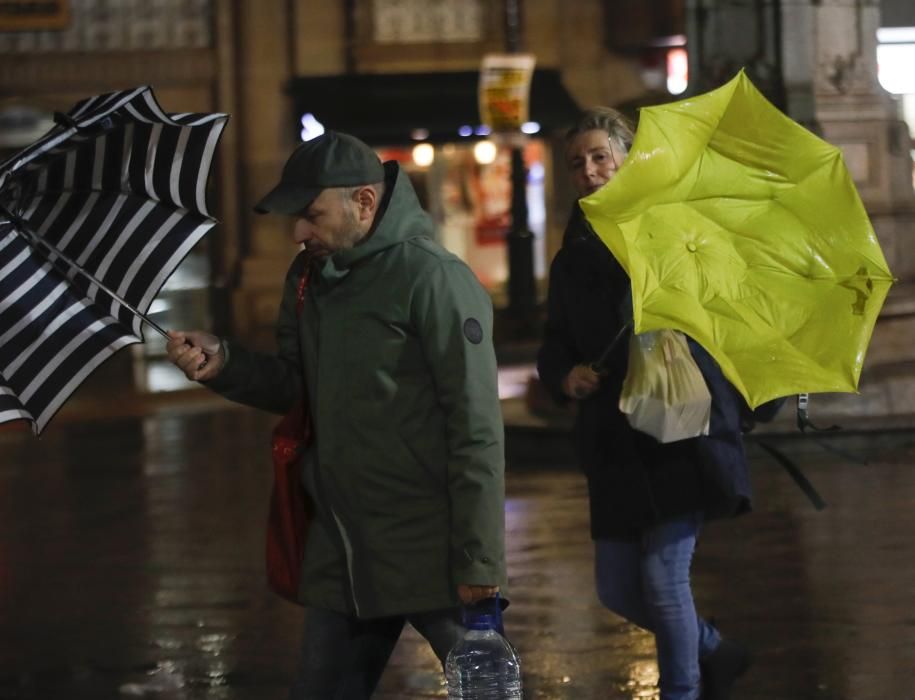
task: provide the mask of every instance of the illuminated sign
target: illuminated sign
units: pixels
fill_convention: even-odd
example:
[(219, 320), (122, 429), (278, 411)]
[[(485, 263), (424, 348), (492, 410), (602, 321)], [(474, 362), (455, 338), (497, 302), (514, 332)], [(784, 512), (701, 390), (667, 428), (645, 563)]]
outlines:
[(527, 54), (508, 54), (502, 55), (492, 54), (484, 57), (480, 73), (479, 92), (479, 105), (481, 120), (493, 133), (506, 132), (518, 132), (524, 124), (529, 121), (529, 96), (535, 61), (535, 56)]

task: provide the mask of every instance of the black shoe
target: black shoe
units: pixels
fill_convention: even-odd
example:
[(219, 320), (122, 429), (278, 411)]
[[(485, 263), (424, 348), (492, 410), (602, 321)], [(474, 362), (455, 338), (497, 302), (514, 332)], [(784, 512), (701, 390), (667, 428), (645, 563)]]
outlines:
[(712, 653), (700, 660), (702, 690), (699, 700), (730, 700), (732, 688), (737, 679), (745, 673), (752, 663), (751, 655), (748, 649), (738, 642), (722, 639), (721, 643)]

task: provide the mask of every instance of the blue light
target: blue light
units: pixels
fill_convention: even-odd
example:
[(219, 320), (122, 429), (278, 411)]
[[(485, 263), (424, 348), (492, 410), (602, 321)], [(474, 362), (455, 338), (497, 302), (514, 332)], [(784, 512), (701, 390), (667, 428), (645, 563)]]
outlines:
[(533, 121), (529, 121), (524, 123), (521, 127), (521, 131), (526, 134), (533, 134), (538, 133), (541, 129), (541, 125), (537, 122)]
[(538, 162), (533, 162), (528, 171), (528, 182), (543, 182), (545, 174), (545, 169), (542, 163)]
[(486, 125), (478, 125), (474, 130), (475, 135), (486, 136), (491, 133), (491, 128)]
[(473, 133), (473, 128), (468, 125), (459, 126), (458, 133), (461, 137), (470, 137)]

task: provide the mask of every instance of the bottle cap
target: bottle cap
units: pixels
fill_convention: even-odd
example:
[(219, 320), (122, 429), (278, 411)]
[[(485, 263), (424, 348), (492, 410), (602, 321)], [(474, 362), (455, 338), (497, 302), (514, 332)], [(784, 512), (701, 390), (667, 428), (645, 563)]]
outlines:
[(493, 630), (497, 628), (497, 621), (495, 616), (487, 613), (477, 613), (468, 611), (465, 615), (465, 619), (464, 623), (466, 628), (472, 630)]
[(500, 597), (497, 592), (496, 597), (484, 599), (463, 607), (463, 624), (467, 629), (482, 630), (492, 629), (502, 633), (502, 619)]

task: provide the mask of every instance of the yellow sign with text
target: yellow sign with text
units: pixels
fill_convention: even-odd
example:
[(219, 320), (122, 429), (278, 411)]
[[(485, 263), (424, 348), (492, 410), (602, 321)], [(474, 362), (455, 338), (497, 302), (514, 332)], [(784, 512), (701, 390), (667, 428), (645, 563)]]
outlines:
[(484, 57), (480, 73), (479, 96), (480, 121), (494, 132), (517, 132), (525, 122), (529, 121), (529, 98), (531, 82), (536, 58), (529, 54), (492, 54)]

